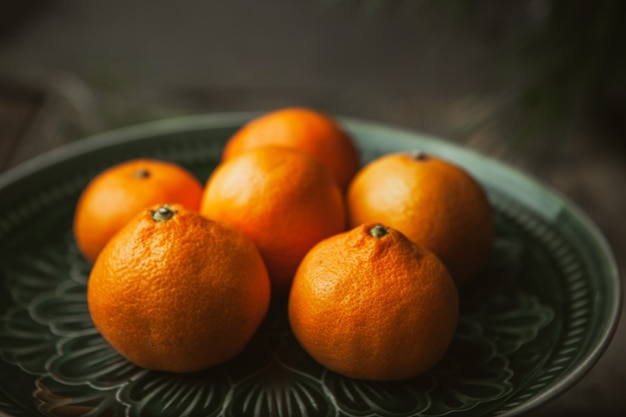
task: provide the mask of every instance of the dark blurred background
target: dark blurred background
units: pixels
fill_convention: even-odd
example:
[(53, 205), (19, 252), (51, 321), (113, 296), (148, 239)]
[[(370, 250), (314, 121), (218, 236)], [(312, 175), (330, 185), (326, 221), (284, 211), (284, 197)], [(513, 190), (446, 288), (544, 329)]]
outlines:
[[(0, 172), (46, 151), (97, 132), (141, 122), (180, 115), (234, 111), (265, 111), (284, 106), (305, 105), (340, 115), (374, 120), (424, 132), (464, 145), (512, 165), (553, 186), (581, 206), (604, 231), (623, 270), (626, 253), (626, 228), (622, 220), (626, 209), (626, 141), (626, 1), (616, 0), (475, 0), (263, 0), (165, 1), (0, 0)], [(589, 375), (568, 392), (532, 415), (625, 415), (626, 364), (622, 359), (626, 346), (626, 331), (622, 325), (607, 353)]]

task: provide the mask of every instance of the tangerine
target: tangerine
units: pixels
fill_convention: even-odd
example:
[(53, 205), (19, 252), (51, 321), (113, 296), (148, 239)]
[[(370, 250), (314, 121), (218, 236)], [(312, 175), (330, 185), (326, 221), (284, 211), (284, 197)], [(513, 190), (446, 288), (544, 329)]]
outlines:
[(360, 165), (358, 152), (350, 135), (330, 116), (321, 112), (307, 108), (294, 107), (282, 109), (267, 113), (252, 120), (245, 125), (232, 136), (227, 143), (223, 153), (223, 160), (227, 160), (244, 152), (260, 146), (275, 145), (292, 147), (306, 152), (317, 159), (329, 169), (344, 190)]
[(318, 362), (335, 372), (351, 378), (371, 380), (398, 380), (417, 376), (433, 367), (445, 354), (455, 331), (459, 314), (459, 298), (456, 286), (445, 267), (436, 256), (408, 239), (399, 231), (377, 224), (365, 224), (323, 240), (308, 252), (298, 269), (293, 282), (288, 302), (289, 321), (295, 336), (304, 349)]
[(420, 152), (414, 153), (406, 152), (385, 155), (369, 163), (358, 172), (348, 190), (347, 197), (350, 222), (352, 228), (361, 223), (379, 222), (400, 231), (412, 240), (435, 253), (444, 263), (457, 283), (463, 285), (473, 280), (488, 260), (495, 235), (492, 207), (482, 186), (466, 171), (458, 165), (432, 155)]
[(149, 159), (133, 159), (113, 166), (98, 174), (85, 188), (79, 198), (75, 211), (73, 226), (74, 234), (77, 245), (84, 257), (91, 262), (94, 261), (108, 240), (140, 211), (154, 204), (179, 203), (192, 210), (198, 210), (202, 193), (202, 185), (189, 171), (174, 163)]
[(285, 293), (288, 289), (297, 266), (308, 250), (322, 239), (346, 229), (346, 210), (342, 192), (326, 168), (314, 158), (303, 152), (292, 148), (268, 146), (254, 149), (222, 162), (208, 179), (203, 196), (200, 212), (208, 217), (229, 222), (241, 230), (255, 242), (267, 266), (274, 290), (278, 293)]
[(148, 369), (182, 373), (197, 371), (224, 362), (237, 355), (250, 341), (268, 310), (270, 298), (270, 283), (265, 266), (254, 244), (243, 233), (228, 225), (205, 218), (198, 213), (178, 204), (157, 206), (143, 210), (111, 239), (95, 262), (89, 278), (87, 291), (89, 312), (96, 327), (107, 341), (124, 357), (134, 364)]

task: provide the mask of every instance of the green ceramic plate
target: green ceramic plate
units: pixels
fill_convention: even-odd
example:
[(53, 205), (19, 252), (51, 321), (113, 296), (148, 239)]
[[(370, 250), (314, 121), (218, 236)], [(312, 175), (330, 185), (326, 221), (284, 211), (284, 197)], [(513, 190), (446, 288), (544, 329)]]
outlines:
[(92, 137), (27, 162), (0, 177), (0, 415), (97, 416), (363, 416), (516, 415), (542, 404), (568, 388), (591, 368), (608, 344), (617, 323), (621, 291), (615, 264), (607, 244), (594, 225), (569, 202), (525, 176), (483, 156), (429, 137), (361, 121), (343, 120), (362, 151), (363, 162), (392, 151), (422, 149), (454, 161), (470, 170), (486, 187), (497, 214), (497, 239), (493, 256), (478, 282), (462, 293), (462, 315), (453, 343), (443, 360), (431, 372), (412, 380), (389, 383), (373, 383), (347, 379), (324, 369), (304, 353), (289, 331), (282, 305), (274, 305), (256, 337), (242, 354), (223, 366), (190, 375), (177, 375), (143, 370), (124, 361), (94, 330), (87, 311), (85, 291), (89, 268), (77, 252), (70, 230), (73, 209), (80, 191), (94, 175), (114, 163), (140, 156), (170, 160), (184, 165), (204, 181), (218, 162), (223, 143), (250, 115), (230, 114), (189, 117), (152, 123)]

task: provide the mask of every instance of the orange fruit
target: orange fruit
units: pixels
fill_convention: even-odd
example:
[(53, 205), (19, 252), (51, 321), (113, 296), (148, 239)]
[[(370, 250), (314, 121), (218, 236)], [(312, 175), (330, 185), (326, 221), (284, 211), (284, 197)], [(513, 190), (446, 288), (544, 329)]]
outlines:
[(366, 224), (324, 240), (316, 245), (304, 258), (294, 278), (288, 302), (289, 321), (295, 336), (304, 349), (317, 361), (332, 371), (351, 378), (371, 380), (398, 380), (416, 376), (433, 367), (445, 354), (455, 331), (459, 314), (459, 298), (456, 286), (445, 267), (436, 256), (408, 239), (396, 230), (376, 224)]
[(169, 162), (146, 159), (134, 159), (111, 167), (97, 175), (85, 188), (79, 198), (75, 211), (73, 226), (75, 240), (79, 249), (86, 259), (93, 262), (109, 239), (140, 211), (154, 204), (177, 203), (193, 210), (199, 209), (202, 192), (202, 185), (190, 172), (179, 166)]
[(270, 298), (270, 285), (266, 269), (258, 251), (250, 239), (231, 226), (207, 219), (197, 212), (175, 205), (159, 205), (143, 210), (111, 239), (95, 262), (88, 281), (88, 306), (93, 322), (102, 335), (121, 355), (137, 365), (148, 369), (182, 373), (200, 370), (222, 363), (234, 357), (248, 344), (268, 310)]
[(285, 108), (262, 115), (250, 121), (234, 134), (227, 143), (223, 153), (223, 160), (227, 160), (246, 151), (262, 146), (275, 145), (292, 147), (306, 152), (317, 159), (329, 169), (344, 190), (360, 165), (358, 152), (351, 137), (340, 126), (336, 121), (326, 114), (307, 108)]
[(379, 222), (400, 231), (412, 240), (435, 253), (444, 263), (457, 283), (461, 285), (470, 282), (481, 270), (489, 257), (495, 233), (492, 208), (481, 185), (461, 167), (432, 155), (418, 153), (394, 153), (383, 156), (369, 163), (358, 172), (346, 193), (351, 226), (372, 222)]
[(346, 211), (342, 192), (325, 167), (306, 153), (292, 148), (267, 146), (255, 149), (223, 162), (217, 167), (207, 181), (200, 209), (202, 214), (212, 218), (229, 222), (241, 230), (255, 242), (267, 266), (273, 286), (277, 293), (283, 293), (288, 289), (297, 266), (308, 250), (322, 239), (346, 229)]

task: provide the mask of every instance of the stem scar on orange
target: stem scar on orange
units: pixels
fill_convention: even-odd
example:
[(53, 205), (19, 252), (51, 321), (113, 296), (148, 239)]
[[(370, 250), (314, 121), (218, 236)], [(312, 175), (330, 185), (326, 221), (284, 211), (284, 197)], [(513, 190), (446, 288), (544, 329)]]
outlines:
[(350, 223), (352, 227), (363, 223), (380, 222), (400, 231), (412, 240), (435, 253), (444, 263), (457, 283), (461, 285), (471, 282), (484, 266), (490, 254), (495, 233), (492, 208), (482, 187), (470, 174), (456, 164), (422, 152), (387, 154), (369, 163), (356, 174), (348, 189), (347, 196)]
[(446, 268), (436, 256), (408, 239), (399, 231), (377, 224), (365, 224), (322, 241), (312, 248), (303, 260), (295, 275), (288, 302), (289, 321), (295, 336), (305, 350), (322, 365), (335, 372), (351, 378), (371, 380), (396, 380), (414, 377), (432, 368), (445, 354), (455, 332), (459, 315), (459, 298), (456, 286)]
[(86, 186), (79, 198), (75, 211), (73, 226), (76, 243), (84, 257), (92, 263), (108, 240), (140, 211), (154, 204), (177, 203), (193, 210), (199, 209), (203, 185), (189, 172), (181, 166), (169, 162), (147, 159), (133, 159), (109, 168), (98, 175)]
[(142, 211), (109, 241), (96, 261), (89, 277), (87, 295), (89, 311), (96, 327), (107, 341), (125, 358), (137, 365), (148, 369), (182, 373), (201, 370), (224, 362), (236, 356), (250, 341), (268, 310), (270, 299), (270, 286), (268, 274), (258, 250), (249, 238), (231, 226), (205, 218), (198, 213), (179, 205), (159, 205)]
[(250, 121), (234, 134), (227, 143), (223, 153), (223, 160), (227, 160), (249, 150), (262, 146), (275, 145), (292, 147), (304, 151), (315, 158), (328, 168), (342, 189), (346, 188), (350, 180), (354, 176), (360, 165), (358, 151), (350, 135), (330, 116), (319, 111), (306, 108), (293, 107), (278, 110), (264, 114)]
[(346, 227), (346, 210), (343, 195), (338, 185), (324, 166), (308, 154), (292, 148), (271, 146), (254, 149), (223, 162), (215, 169), (206, 184), (200, 212), (208, 217), (229, 222), (241, 230), (255, 242), (266, 263), (276, 294), (286, 294), (297, 266), (308, 250), (319, 241), (331, 235), (344, 231)]

